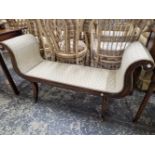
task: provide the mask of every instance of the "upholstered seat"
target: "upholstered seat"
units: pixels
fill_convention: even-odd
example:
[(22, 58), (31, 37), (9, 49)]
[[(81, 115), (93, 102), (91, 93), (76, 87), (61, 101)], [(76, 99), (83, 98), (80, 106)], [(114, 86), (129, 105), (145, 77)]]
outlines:
[[(103, 69), (91, 67), (79, 65), (75, 65), (62, 63), (55, 62), (44, 60), (26, 73), (27, 76), (31, 76), (37, 78), (39, 78), (61, 83), (83, 88), (90, 89), (97, 91), (112, 93), (118, 93), (122, 91), (124, 84), (125, 71), (126, 71), (132, 61), (137, 61), (136, 58), (138, 58), (138, 60), (143, 60), (145, 56), (146, 61), (147, 60), (151, 60), (153, 61), (149, 54), (147, 54), (147, 52), (142, 54), (142, 50), (147, 50), (138, 42), (134, 42), (130, 47), (126, 49), (127, 53), (127, 54), (125, 52), (124, 56), (125, 60), (123, 58), (122, 63), (123, 63), (120, 69), (116, 70), (113, 70)], [(137, 57), (134, 56), (137, 55)]]
[[(153, 63), (153, 59), (152, 58), (145, 47), (139, 42), (135, 42), (129, 45), (126, 49), (123, 56), (122, 63), (121, 67), (117, 70), (112, 70), (96, 68), (85, 66), (79, 65), (75, 65), (62, 63), (45, 60), (40, 56), (39, 50), (39, 46), (36, 38), (29, 34), (14, 38), (3, 42), (3, 43), (9, 47), (13, 53), (15, 57), (18, 69), (23, 74), (31, 77), (40, 78), (43, 80), (47, 80), (64, 84), (72, 85), (72, 86), (95, 90), (96, 91), (112, 93), (118, 93), (122, 91), (124, 86), (124, 82), (125, 74), (129, 66), (134, 63), (138, 61), (145, 60), (149, 61)], [(150, 68), (152, 65), (150, 62)]]
[(114, 93), (116, 92), (120, 92), (121, 90), (121, 88), (116, 83), (116, 71), (111, 71), (109, 70), (96, 68), (83, 66), (81, 65), (75, 65), (62, 63), (47, 61), (45, 60), (43, 61), (35, 67), (26, 73), (27, 76), (30, 76), (34, 77), (48, 80), (61, 83), (64, 84), (72, 85), (73, 86), (85, 88), (94, 90), (98, 91)]
[(43, 82), (66, 88), (88, 92), (92, 94), (104, 96), (104, 103), (102, 108), (103, 112), (105, 108), (105, 104), (107, 104), (107, 98), (112, 97), (120, 97), (130, 94), (133, 83), (133, 72), (137, 67), (142, 66), (146, 70), (153, 69), (154, 65), (153, 59), (146, 48), (139, 42), (134, 42), (129, 45), (125, 50), (122, 59), (121, 67), (117, 70), (110, 70), (79, 65), (68, 64), (44, 60), (40, 55), (39, 45), (36, 38), (33, 35), (27, 34), (22, 36), (7, 40), (1, 43), (10, 53), (14, 68), (17, 73), (24, 78), (28, 80), (32, 83), (34, 95), (36, 100), (38, 95), (38, 87), (37, 82)]

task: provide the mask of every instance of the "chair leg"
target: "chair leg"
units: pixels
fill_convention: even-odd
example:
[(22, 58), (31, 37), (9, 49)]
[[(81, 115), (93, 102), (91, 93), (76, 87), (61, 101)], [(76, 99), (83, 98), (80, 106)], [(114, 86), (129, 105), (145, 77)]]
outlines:
[(34, 101), (37, 102), (38, 98), (38, 83), (34, 82), (31, 82), (32, 86), (33, 92)]
[(106, 111), (107, 111), (109, 104), (109, 97), (105, 96), (103, 96), (102, 99), (102, 115), (101, 115), (103, 119), (104, 119)]
[(0, 66), (1, 66), (4, 73), (5, 74), (8, 81), (11, 87), (12, 88), (15, 95), (19, 95), (19, 92), (17, 87), (12, 77), (11, 76), (11, 75), (6, 65), (1, 53), (0, 54)]
[(138, 111), (135, 116), (133, 120), (133, 122), (137, 122), (141, 115), (144, 109), (148, 103), (148, 101), (153, 92), (154, 88), (155, 88), (155, 84), (151, 83), (153, 84), (150, 84), (150, 85), (147, 92), (146, 93), (142, 102), (138, 110)]

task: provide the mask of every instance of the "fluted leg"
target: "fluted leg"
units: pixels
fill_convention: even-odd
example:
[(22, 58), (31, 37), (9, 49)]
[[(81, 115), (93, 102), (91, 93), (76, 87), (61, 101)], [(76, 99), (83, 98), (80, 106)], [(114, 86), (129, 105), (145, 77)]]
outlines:
[(37, 102), (38, 98), (38, 83), (34, 82), (32, 82), (32, 86), (33, 92), (34, 101)]

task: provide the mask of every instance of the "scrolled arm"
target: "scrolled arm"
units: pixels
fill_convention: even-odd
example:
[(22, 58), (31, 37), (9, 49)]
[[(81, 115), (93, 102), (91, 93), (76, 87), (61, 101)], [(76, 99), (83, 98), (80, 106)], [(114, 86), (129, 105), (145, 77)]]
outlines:
[(154, 61), (148, 50), (139, 42), (137, 41), (138, 42), (130, 43), (132, 44), (128, 46), (124, 52), (122, 59), (122, 63), (121, 68), (123, 72), (123, 70), (126, 71), (132, 64), (134, 67), (134, 64), (139, 64), (139, 66), (141, 66), (146, 70), (150, 70), (154, 68)]
[(148, 70), (153, 70), (154, 66), (154, 61), (148, 50), (139, 42), (138, 41), (133, 43), (132, 43), (128, 46), (124, 52), (122, 59), (121, 67), (120, 68), (117, 72), (116, 82), (120, 90), (121, 90), (119, 94), (115, 95), (118, 96), (125, 96), (129, 94), (133, 88), (133, 73), (136, 68), (141, 66), (145, 70), (150, 71)]
[(6, 40), (2, 42), (0, 42), (0, 46), (1, 45), (7, 49), (11, 55), (11, 58), (13, 62), (14, 68), (17, 68), (18, 70), (18, 72), (20, 72), (24, 74), (34, 67), (35, 66), (43, 61), (43, 59), (40, 54), (39, 44), (37, 40), (33, 35), (29, 34), (24, 34), (26, 35), (23, 35)]

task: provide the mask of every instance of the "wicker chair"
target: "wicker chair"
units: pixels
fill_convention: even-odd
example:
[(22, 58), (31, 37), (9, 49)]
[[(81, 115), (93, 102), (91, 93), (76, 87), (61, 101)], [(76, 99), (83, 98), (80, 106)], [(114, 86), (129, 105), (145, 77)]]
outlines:
[(147, 25), (150, 24), (149, 20), (140, 20), (112, 19), (107, 19), (101, 20), (96, 20), (97, 29), (96, 30), (92, 38), (92, 40), (91, 65), (94, 66), (109, 69), (118, 69), (120, 66), (123, 53), (127, 46), (133, 42), (139, 40), (140, 35), (142, 39), (142, 34), (145, 30)]
[(44, 46), (45, 52), (45, 58), (55, 60), (61, 62), (69, 63), (84, 64), (86, 59), (86, 56), (88, 52), (87, 43), (87, 38), (83, 31), (82, 30), (82, 26), (81, 26), (83, 22), (82, 20), (64, 20), (60, 19), (62, 20), (37, 20), (41, 36), (42, 41)]

